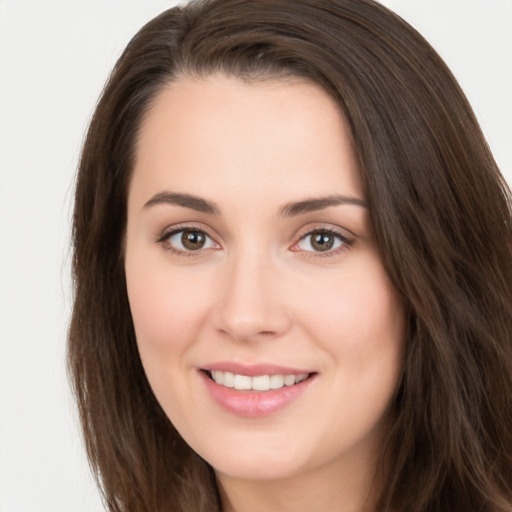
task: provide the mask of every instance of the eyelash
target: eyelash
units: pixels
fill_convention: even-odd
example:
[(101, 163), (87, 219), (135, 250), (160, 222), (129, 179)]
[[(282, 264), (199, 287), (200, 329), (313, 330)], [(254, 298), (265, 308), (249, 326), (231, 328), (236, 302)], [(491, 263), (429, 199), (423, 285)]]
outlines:
[[(321, 251), (309, 251), (303, 250), (303, 251), (307, 257), (331, 257), (339, 254), (349, 249), (353, 246), (355, 240), (340, 231), (330, 227), (320, 226), (316, 226), (311, 229), (309, 229), (300, 235), (298, 241), (293, 244), (292, 248), (298, 246), (300, 242), (304, 241), (307, 237), (311, 237), (315, 234), (326, 234), (335, 237), (341, 244), (340, 246), (334, 249), (330, 249), (323, 252)], [(301, 249), (297, 249), (298, 252)]]
[(170, 230), (165, 230), (162, 234), (157, 240), (156, 242), (164, 246), (165, 249), (169, 251), (173, 254), (180, 256), (191, 257), (196, 257), (200, 256), (202, 251), (200, 248), (196, 251), (188, 250), (184, 250), (178, 249), (174, 247), (169, 243), (169, 239), (173, 236), (177, 234), (181, 233), (185, 231), (189, 231), (203, 234), (209, 239), (213, 241), (213, 238), (208, 234), (206, 230), (193, 225), (180, 225), (174, 227)]
[[(301, 250), (307, 257), (331, 257), (336, 255), (351, 248), (354, 243), (354, 239), (333, 228), (322, 226), (318, 226), (301, 233), (297, 241), (292, 246), (290, 250), (297, 252), (301, 251), (300, 249), (295, 249), (301, 242), (315, 234), (326, 234), (334, 237), (342, 244), (334, 249), (329, 249), (324, 252), (320, 251), (313, 251)], [(198, 249), (197, 251), (189, 250), (182, 250), (172, 246), (168, 240), (173, 236), (188, 230), (192, 232), (202, 233), (215, 244), (218, 245), (210, 235), (202, 228), (192, 225), (181, 225), (173, 227), (171, 230), (165, 230), (159, 238), (155, 241), (164, 246), (165, 249), (178, 256), (193, 257), (201, 256), (203, 249)]]

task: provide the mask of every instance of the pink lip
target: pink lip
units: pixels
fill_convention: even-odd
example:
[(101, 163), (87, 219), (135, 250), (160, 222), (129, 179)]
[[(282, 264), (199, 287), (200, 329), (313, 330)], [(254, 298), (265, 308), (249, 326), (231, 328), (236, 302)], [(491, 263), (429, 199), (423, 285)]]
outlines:
[[(267, 416), (281, 410), (298, 398), (309, 386), (315, 378), (316, 374), (311, 375), (300, 383), (274, 390), (262, 391), (238, 390), (220, 385), (211, 379), (207, 371), (200, 371), (199, 373), (212, 399), (225, 410), (240, 417), (255, 418)], [(220, 363), (208, 366), (208, 370), (230, 371), (238, 374), (250, 376), (261, 375), (274, 375), (278, 374), (291, 375), (298, 375), (307, 372), (290, 368), (277, 367), (272, 365), (241, 366), (237, 364)]]

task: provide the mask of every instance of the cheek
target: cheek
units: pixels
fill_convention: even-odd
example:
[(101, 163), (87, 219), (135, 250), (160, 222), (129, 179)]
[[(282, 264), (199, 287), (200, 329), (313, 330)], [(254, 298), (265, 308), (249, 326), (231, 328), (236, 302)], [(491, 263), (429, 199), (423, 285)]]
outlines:
[(167, 359), (177, 355), (180, 349), (191, 343), (202, 323), (207, 295), (204, 282), (186, 273), (174, 273), (169, 271), (169, 266), (130, 264), (128, 259), (126, 267), (127, 291), (138, 345), (143, 360), (148, 356), (163, 357)]
[(322, 301), (318, 295), (308, 311), (304, 310), (311, 333), (315, 332), (315, 338), (329, 357), (332, 379), (330, 387), (339, 391), (331, 396), (330, 423), (338, 425), (349, 435), (354, 435), (354, 439), (362, 433), (369, 433), (383, 418), (398, 384), (403, 363), (405, 340), (405, 314), (401, 298), (385, 273), (379, 261), (370, 259), (353, 266), (337, 279), (333, 279), (325, 289)]
[(349, 417), (351, 426), (343, 427), (352, 432), (366, 432), (383, 417), (400, 379), (405, 343), (405, 315), (401, 299), (383, 269), (379, 259), (370, 258), (360, 258), (354, 266), (347, 267), (324, 286), (324, 293), (315, 292), (316, 298), (310, 302), (309, 310), (303, 309), (303, 317), (311, 336), (315, 336), (318, 344), (328, 356), (329, 367), (336, 369), (328, 374), (332, 376), (331, 387), (340, 391), (332, 397), (331, 423), (337, 424)]
[(194, 397), (190, 398), (182, 376), (189, 371), (190, 365), (188, 359), (189, 349), (197, 339), (204, 322), (206, 307), (209, 300), (205, 280), (199, 280), (186, 272), (171, 272), (168, 264), (163, 263), (141, 264), (139, 260), (132, 266), (133, 259), (127, 258), (126, 267), (127, 290), (139, 353), (148, 381), (157, 399), (169, 417), (178, 420), (185, 418), (191, 413), (183, 405), (183, 397), (189, 397), (186, 403), (192, 403)]
[(364, 352), (388, 347), (394, 349), (399, 348), (403, 339), (405, 322), (402, 303), (398, 294), (384, 271), (379, 261), (373, 258), (367, 258), (347, 267), (327, 280), (324, 285), (310, 288), (308, 304), (302, 307), (302, 316), (320, 341), (324, 340), (330, 350), (351, 352)]

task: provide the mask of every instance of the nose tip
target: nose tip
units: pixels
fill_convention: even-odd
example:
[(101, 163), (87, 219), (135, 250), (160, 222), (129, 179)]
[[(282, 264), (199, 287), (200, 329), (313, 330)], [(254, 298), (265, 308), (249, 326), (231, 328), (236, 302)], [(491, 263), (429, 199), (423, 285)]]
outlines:
[(240, 267), (231, 271), (229, 277), (224, 283), (221, 299), (217, 307), (216, 326), (218, 331), (238, 341), (259, 341), (277, 338), (285, 333), (290, 325), (290, 317), (284, 300), (281, 299), (282, 295), (278, 291), (277, 286), (282, 284), (268, 264), (264, 266)]
[(218, 329), (220, 332), (229, 336), (237, 341), (247, 342), (268, 339), (278, 336), (279, 330), (277, 329), (269, 329), (259, 325), (251, 318), (243, 317), (239, 317), (235, 318), (231, 318), (228, 322), (224, 321), (224, 325)]

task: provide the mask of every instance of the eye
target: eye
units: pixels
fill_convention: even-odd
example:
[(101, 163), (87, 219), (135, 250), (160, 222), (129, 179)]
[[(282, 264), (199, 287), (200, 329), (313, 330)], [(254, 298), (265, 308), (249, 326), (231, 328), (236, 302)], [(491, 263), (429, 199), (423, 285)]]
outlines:
[(178, 252), (190, 252), (199, 251), (203, 249), (209, 249), (214, 247), (215, 245), (213, 241), (204, 231), (193, 228), (186, 228), (184, 229), (176, 230), (162, 237), (161, 242), (166, 242), (170, 247), (172, 249)]
[(334, 252), (338, 249), (346, 245), (349, 246), (353, 242), (339, 233), (326, 229), (320, 229), (311, 232), (303, 236), (296, 245), (297, 249), (304, 251), (321, 253)]

